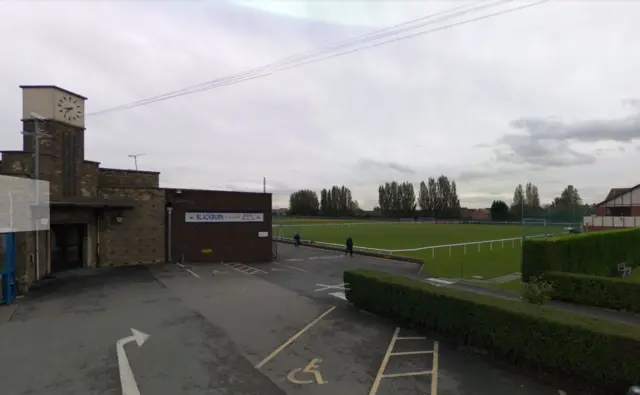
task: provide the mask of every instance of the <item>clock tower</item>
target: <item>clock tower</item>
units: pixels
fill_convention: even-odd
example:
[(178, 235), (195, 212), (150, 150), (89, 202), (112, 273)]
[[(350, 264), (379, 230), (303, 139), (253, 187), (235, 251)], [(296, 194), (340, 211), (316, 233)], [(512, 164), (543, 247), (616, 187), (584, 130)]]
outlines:
[[(84, 157), (85, 105), (87, 98), (56, 86), (48, 85), (30, 85), (21, 87), (23, 94), (23, 130), (30, 132), (35, 131), (35, 123), (38, 123), (39, 136), (40, 168), (40, 179), (50, 181), (50, 190), (54, 199), (62, 199), (66, 197), (75, 197), (79, 195), (79, 190), (77, 181)], [(35, 140), (33, 134), (26, 133), (23, 139), (23, 150), (27, 152), (35, 152)], [(34, 113), (45, 119), (34, 119)]]

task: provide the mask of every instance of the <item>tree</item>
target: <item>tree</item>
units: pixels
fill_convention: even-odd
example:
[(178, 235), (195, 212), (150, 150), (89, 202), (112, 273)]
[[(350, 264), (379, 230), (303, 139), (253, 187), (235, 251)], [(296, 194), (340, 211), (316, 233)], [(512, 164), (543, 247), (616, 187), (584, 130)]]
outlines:
[(494, 221), (505, 221), (508, 219), (509, 211), (509, 206), (504, 201), (500, 200), (495, 200), (492, 204), (490, 209), (491, 219)]
[(522, 184), (517, 184), (519, 185), (515, 188), (511, 206), (512, 210), (519, 208), (524, 204), (525, 200), (525, 196)]
[(398, 215), (405, 217), (412, 217), (415, 215), (416, 205), (416, 197), (414, 187), (411, 182), (404, 182), (398, 186)]
[(423, 180), (420, 184), (417, 204), (419, 208), (423, 215), (428, 216), (432, 216), (431, 209), (431, 199), (430, 192), (426, 184)]
[(311, 190), (300, 190), (295, 192), (290, 195), (289, 207), (289, 211), (290, 215), (298, 215), (309, 216), (318, 215), (320, 206), (316, 192)]
[(457, 187), (456, 182), (452, 180), (451, 183), (451, 193), (449, 197), (449, 205), (451, 212), (452, 216), (455, 218), (459, 218), (460, 210), (460, 202), (459, 198), (457, 194)]
[(429, 205), (429, 212), (432, 217), (436, 217), (439, 215), (438, 212), (439, 207), (438, 202), (438, 190), (437, 186), (436, 181), (433, 177), (429, 177), (427, 182), (427, 186), (429, 193), (430, 198)]
[(383, 215), (401, 217), (401, 216), (410, 217), (414, 216), (416, 207), (416, 198), (413, 184), (409, 182), (404, 182), (401, 184), (395, 181), (391, 182), (387, 182), (383, 185), (379, 185), (378, 192), (378, 200), (379, 206)]
[(329, 215), (327, 211), (328, 209), (328, 191), (324, 188), (321, 192), (320, 205), (320, 213), (325, 216)]
[(460, 218), (460, 202), (457, 193), (457, 187), (454, 181), (450, 181), (447, 176), (442, 175), (436, 180), (430, 178), (428, 181), (428, 188), (433, 202), (432, 209), (435, 217), (440, 218)]
[(573, 185), (568, 185), (562, 192), (560, 196), (560, 200), (563, 205), (568, 206), (578, 206), (582, 204), (582, 200), (578, 191)]
[(538, 189), (536, 185), (534, 185), (530, 182), (528, 182), (525, 187), (524, 204), (525, 206), (536, 209), (540, 207), (540, 199)]
[(322, 207), (323, 215), (330, 216), (350, 216), (355, 214), (352, 196), (350, 189), (344, 186), (334, 186), (329, 189), (323, 189), (321, 192), (321, 196), (326, 195), (326, 205)]

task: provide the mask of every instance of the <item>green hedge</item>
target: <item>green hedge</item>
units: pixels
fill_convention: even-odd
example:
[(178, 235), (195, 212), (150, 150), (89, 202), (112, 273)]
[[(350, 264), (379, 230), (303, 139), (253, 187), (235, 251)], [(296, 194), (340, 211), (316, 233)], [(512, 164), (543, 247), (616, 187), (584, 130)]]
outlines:
[(437, 333), (454, 342), (483, 349), (509, 363), (525, 366), (561, 378), (573, 378), (602, 393), (623, 393), (632, 384), (640, 381), (640, 328), (633, 326), (569, 314), (547, 307), (530, 305), (523, 302), (499, 299), (446, 287), (435, 287), (419, 281), (382, 272), (358, 269), (344, 272), (344, 282), (350, 284), (346, 294), (348, 300), (357, 307), (375, 314), (391, 318), (401, 325), (408, 325), (423, 331)]
[(548, 272), (544, 274), (544, 279), (552, 283), (554, 287), (553, 299), (572, 302), (578, 304), (594, 306), (640, 313), (640, 283), (631, 281), (627, 279), (603, 277), (580, 274), (559, 272)]
[(604, 231), (562, 236), (545, 239), (524, 239), (522, 251), (522, 266), (521, 270), (523, 279), (526, 283), (531, 276), (536, 276), (548, 271), (553, 271), (585, 274), (608, 277), (616, 275), (618, 264), (624, 262), (633, 267), (640, 265), (640, 227), (622, 230)]

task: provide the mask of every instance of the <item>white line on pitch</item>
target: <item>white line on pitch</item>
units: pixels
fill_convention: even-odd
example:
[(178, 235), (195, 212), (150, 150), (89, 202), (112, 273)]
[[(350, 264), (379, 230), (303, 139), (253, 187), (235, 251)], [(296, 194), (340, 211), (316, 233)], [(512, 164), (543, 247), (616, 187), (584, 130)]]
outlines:
[(427, 340), (427, 337), (413, 337), (409, 336), (411, 337), (398, 337), (397, 340)]
[(307, 273), (307, 271), (303, 269), (297, 267), (284, 264), (276, 262), (274, 262), (275, 264), (283, 266), (291, 269), (296, 270)]

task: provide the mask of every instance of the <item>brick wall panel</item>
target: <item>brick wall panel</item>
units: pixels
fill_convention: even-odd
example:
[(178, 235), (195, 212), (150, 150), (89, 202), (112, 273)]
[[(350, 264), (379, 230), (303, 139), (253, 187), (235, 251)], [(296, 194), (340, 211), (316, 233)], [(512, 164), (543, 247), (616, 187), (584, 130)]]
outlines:
[(157, 188), (159, 187), (159, 172), (153, 172), (129, 170), (107, 169), (102, 168), (100, 171), (99, 185), (107, 187), (134, 187)]
[(107, 216), (100, 224), (101, 266), (119, 266), (125, 264), (160, 262), (164, 260), (165, 251), (164, 190), (153, 188), (100, 187), (99, 193), (108, 198), (128, 198), (135, 201), (135, 208), (131, 210), (123, 210), (123, 223), (117, 223), (114, 215)]

